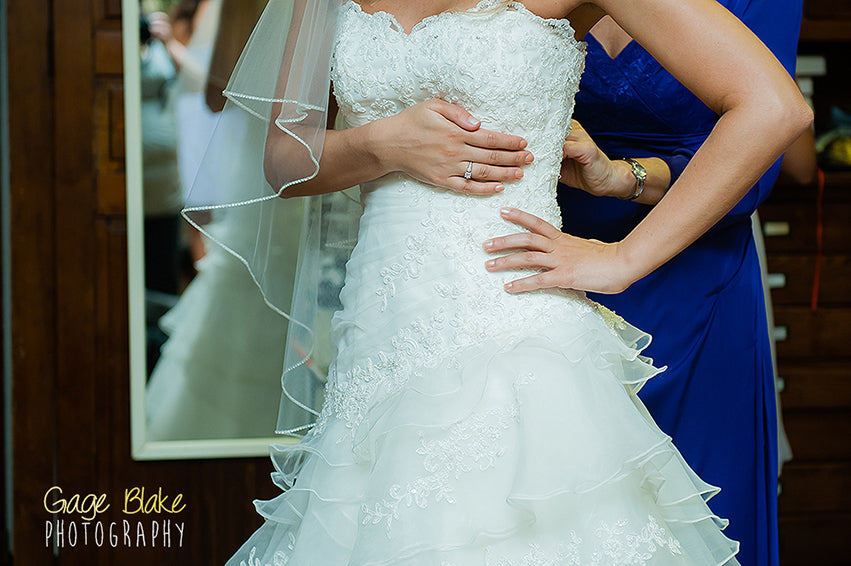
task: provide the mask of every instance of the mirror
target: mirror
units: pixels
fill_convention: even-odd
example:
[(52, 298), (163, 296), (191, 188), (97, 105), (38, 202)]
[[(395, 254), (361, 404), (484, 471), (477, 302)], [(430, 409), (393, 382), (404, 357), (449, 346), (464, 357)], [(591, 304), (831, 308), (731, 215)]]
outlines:
[[(179, 215), (190, 183), (221, 108), (220, 91), (264, 2), (239, 2), (235, 15), (222, 16), (222, 0), (122, 0), (125, 86), (128, 260), (132, 451), (134, 459), (177, 459), (268, 455), (268, 444), (298, 442), (296, 438), (273, 436), (278, 409), (286, 330), (285, 321), (266, 307), (257, 288), (241, 263), (215, 244), (208, 244)], [(252, 336), (227, 332), (236, 327), (258, 329)], [(211, 216), (207, 229), (215, 233), (217, 220)], [(295, 264), (296, 248), (286, 261)]]

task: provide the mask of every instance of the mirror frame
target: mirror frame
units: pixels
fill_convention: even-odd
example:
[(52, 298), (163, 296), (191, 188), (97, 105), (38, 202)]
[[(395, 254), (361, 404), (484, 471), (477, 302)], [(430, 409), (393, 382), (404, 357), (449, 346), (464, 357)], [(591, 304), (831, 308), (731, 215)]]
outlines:
[(126, 173), (126, 210), (128, 279), (131, 445), (131, 457), (136, 460), (162, 460), (268, 456), (270, 444), (296, 444), (300, 439), (282, 436), (249, 438), (157, 441), (148, 441), (146, 424), (147, 382), (145, 319), (143, 187), (142, 183), (141, 100), (140, 62), (138, 49), (139, 39), (139, 0), (122, 0), (122, 37), (123, 49)]

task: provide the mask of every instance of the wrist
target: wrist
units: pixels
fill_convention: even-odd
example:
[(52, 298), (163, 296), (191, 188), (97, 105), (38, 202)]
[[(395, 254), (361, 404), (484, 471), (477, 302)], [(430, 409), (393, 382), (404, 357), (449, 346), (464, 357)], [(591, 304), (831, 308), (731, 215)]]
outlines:
[(616, 243), (617, 248), (616, 255), (620, 268), (619, 275), (624, 284), (625, 289), (651, 272), (654, 267), (647, 268), (648, 265), (652, 263), (652, 258), (646, 255), (647, 250), (642, 247), (640, 239), (637, 240), (631, 233), (622, 240)]
[(635, 193), (636, 185), (636, 178), (632, 171), (632, 165), (628, 162), (622, 159), (612, 160), (613, 171), (610, 196), (616, 197), (622, 200), (627, 200)]
[(635, 200), (644, 192), (647, 175), (647, 172), (644, 166), (636, 160), (629, 157), (624, 157), (620, 159), (630, 165), (631, 173), (635, 181), (633, 193), (628, 196), (619, 198), (622, 200), (631, 201)]
[(392, 157), (391, 150), (394, 144), (388, 143), (387, 132), (389, 128), (387, 123), (389, 119), (380, 119), (369, 123), (361, 127), (363, 138), (361, 143), (356, 144), (358, 149), (362, 154), (362, 158), (371, 163), (376, 174), (375, 178), (383, 176), (396, 170)]

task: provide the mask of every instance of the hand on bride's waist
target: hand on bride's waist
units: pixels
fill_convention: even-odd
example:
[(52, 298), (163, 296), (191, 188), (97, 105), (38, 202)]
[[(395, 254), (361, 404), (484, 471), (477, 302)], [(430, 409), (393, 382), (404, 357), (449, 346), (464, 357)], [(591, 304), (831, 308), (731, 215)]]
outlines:
[(460, 193), (482, 195), (494, 194), (504, 189), (503, 183), (516, 181), (523, 177), (523, 167), (533, 161), (532, 153), (526, 150), (526, 142), (523, 138), (480, 128), (481, 123), (463, 108), (440, 99), (433, 99), (407, 108), (398, 114), (373, 123), (369, 142), (385, 173), (398, 171), (420, 181)]
[(395, 115), (344, 130), (327, 130), (318, 173), (307, 177), (311, 163), (303, 162), (303, 171), (297, 168), (301, 162), (289, 163), (290, 156), (301, 151), (300, 141), (273, 128), (266, 140), (264, 167), (268, 183), (274, 187), (280, 186), (293, 177), (293, 168), (307, 179), (289, 187), (280, 196), (291, 197), (329, 193), (376, 180), (396, 171), (427, 184), (470, 195), (491, 195), (502, 191), (506, 182), (516, 181), (523, 177), (523, 167), (533, 162), (533, 157), (522, 137), (483, 129), (479, 121), (463, 108), (440, 99), (432, 99), (409, 107)]
[(489, 271), (538, 270), (536, 274), (520, 278), (505, 285), (506, 292), (519, 293), (538, 289), (559, 288), (605, 293), (620, 293), (641, 276), (635, 273), (619, 243), (607, 243), (579, 238), (562, 232), (549, 223), (531, 214), (512, 208), (501, 209), (501, 215), (505, 219), (530, 231), (490, 239), (482, 244), (488, 253), (512, 253), (488, 260), (485, 267)]

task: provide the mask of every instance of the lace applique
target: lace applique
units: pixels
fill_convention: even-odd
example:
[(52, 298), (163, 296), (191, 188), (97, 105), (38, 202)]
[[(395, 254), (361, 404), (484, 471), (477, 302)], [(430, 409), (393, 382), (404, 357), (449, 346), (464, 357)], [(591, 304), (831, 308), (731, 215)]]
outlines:
[(256, 557), (257, 549), (256, 547), (252, 547), (247, 560), (240, 561), (240, 566), (286, 566), (289, 562), (290, 554), (294, 551), (296, 540), (295, 535), (291, 531), (286, 533), (288, 538), (287, 551), (279, 550), (274, 553), (271, 563), (261, 564), (260, 559)]
[(606, 307), (595, 303), (595, 308), (599, 313), (608, 327), (613, 331), (620, 330), (626, 330), (629, 326), (625, 319)]
[(401, 279), (406, 280), (419, 277), (422, 273), (422, 268), (425, 256), (428, 251), (427, 238), (423, 235), (411, 235), (406, 240), (407, 251), (403, 256), (404, 263), (398, 262), (384, 268), (379, 272), (384, 286), (375, 292), (381, 297), (380, 312), (386, 310), (388, 303), (388, 298), (395, 296), (396, 289), (395, 284), (396, 280)]
[(407, 327), (399, 329), (391, 341), (393, 351), (379, 351), (374, 356), (366, 358), (362, 363), (354, 365), (342, 376), (337, 375), (336, 364), (332, 364), (326, 389), (325, 404), (316, 424), (317, 433), (323, 431), (330, 413), (343, 421), (353, 431), (362, 421), (369, 406), (380, 399), (398, 392), (405, 386), (412, 375), (424, 368), (431, 367), (447, 359), (448, 348), (442, 331), (446, 324), (445, 312), (438, 308), (428, 321), (418, 318)]
[[(594, 533), (596, 540), (589, 541), (581, 539), (573, 530), (567, 534), (567, 540), (559, 544), (551, 550), (545, 550), (540, 544), (531, 543), (529, 552), (516, 561), (503, 557), (496, 560), (493, 556), (494, 552), (491, 546), (486, 551), (486, 566), (584, 566), (588, 564), (603, 566), (644, 566), (660, 551), (666, 551), (673, 555), (678, 556), (682, 554), (681, 545), (665, 527), (661, 526), (653, 516), (648, 516), (648, 521), (638, 532), (629, 530), (629, 522), (625, 520), (618, 521), (613, 524), (602, 522)], [(590, 563), (587, 559), (590, 552)]]
[(592, 555), (593, 563), (617, 566), (646, 566), (646, 561), (651, 559), (658, 550), (666, 550), (674, 555), (682, 555), (682, 550), (679, 541), (674, 538), (667, 529), (660, 525), (653, 516), (648, 516), (648, 523), (636, 534), (627, 534), (628, 521), (620, 521), (611, 526), (603, 522), (594, 533), (601, 541), (601, 550)]
[(423, 464), (428, 474), (417, 478), (404, 485), (395, 484), (390, 487), (386, 498), (371, 505), (365, 503), (362, 507), (362, 525), (384, 524), (387, 536), (391, 538), (393, 521), (400, 518), (400, 511), (406, 507), (426, 508), (430, 501), (437, 502), (455, 503), (452, 481), (476, 469), (482, 471), (493, 467), (497, 458), (503, 455), (505, 448), (502, 440), (503, 432), (516, 422), (519, 413), (516, 404), (506, 408), (497, 407), (481, 413), (475, 413), (463, 421), (452, 425), (443, 437), (426, 440), (420, 432), (420, 447), (415, 451), (424, 457)]
[(575, 532), (570, 531), (567, 535), (567, 542), (557, 545), (553, 552), (549, 553), (542, 549), (540, 545), (534, 543), (530, 544), (530, 551), (517, 562), (513, 562), (505, 558), (495, 561), (492, 557), (493, 552), (491, 547), (486, 548), (486, 566), (581, 566), (579, 551), (582, 542)]

